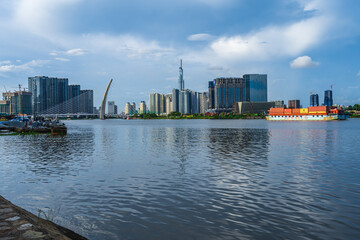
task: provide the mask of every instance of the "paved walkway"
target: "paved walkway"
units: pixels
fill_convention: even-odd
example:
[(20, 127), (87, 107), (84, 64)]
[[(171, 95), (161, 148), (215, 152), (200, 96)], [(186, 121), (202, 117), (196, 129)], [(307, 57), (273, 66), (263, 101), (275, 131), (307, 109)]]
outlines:
[(50, 239), (63, 240), (76, 239), (82, 240), (87, 239), (75, 233), (70, 230), (57, 225), (49, 221), (41, 219), (25, 210), (18, 207), (14, 205), (10, 202), (0, 196), (0, 240), (7, 240), (18, 239), (22, 240), (33, 239)]

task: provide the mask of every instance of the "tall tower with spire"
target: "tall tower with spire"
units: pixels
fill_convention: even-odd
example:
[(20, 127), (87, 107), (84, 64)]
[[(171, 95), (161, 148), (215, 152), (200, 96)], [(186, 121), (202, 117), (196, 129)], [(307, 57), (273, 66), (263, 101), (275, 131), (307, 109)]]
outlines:
[(180, 59), (179, 75), (178, 86), (179, 84), (179, 90), (182, 91), (184, 90), (184, 85), (183, 72), (182, 63), (182, 59)]

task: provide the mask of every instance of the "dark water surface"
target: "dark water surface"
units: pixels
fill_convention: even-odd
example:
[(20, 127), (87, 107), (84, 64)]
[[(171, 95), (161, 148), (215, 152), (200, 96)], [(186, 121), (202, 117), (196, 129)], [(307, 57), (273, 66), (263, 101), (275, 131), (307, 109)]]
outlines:
[(36, 214), (40, 209), (56, 222), (92, 239), (360, 239), (360, 120), (351, 119), (343, 122), (268, 122), (264, 120), (119, 120), (67, 121), (69, 135), (62, 137), (43, 136), (0, 136), (0, 195)]

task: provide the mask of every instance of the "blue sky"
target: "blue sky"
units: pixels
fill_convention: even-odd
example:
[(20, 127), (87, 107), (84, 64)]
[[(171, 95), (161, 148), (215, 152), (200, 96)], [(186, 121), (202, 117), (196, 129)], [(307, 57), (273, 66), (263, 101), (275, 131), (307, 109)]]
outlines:
[(269, 100), (278, 100), (301, 99), (303, 106), (309, 105), (309, 91), (317, 92), (323, 100), (323, 92), (334, 83), (334, 99), (337, 104), (349, 104), (360, 103), (360, 1), (354, 0), (155, 0), (134, 0), (130, 1), (110, 0), (0, 0), (0, 91), (4, 91), (4, 86), (13, 91), (19, 83), (27, 87), (27, 76), (43, 75), (69, 78), (70, 84), (80, 84), (83, 89), (94, 89), (95, 97), (95, 105), (99, 106), (104, 90), (110, 78), (115, 79), (108, 100), (114, 100), (122, 111), (127, 101), (139, 103), (142, 99), (147, 101), (151, 92), (169, 93), (177, 85), (179, 58), (183, 59), (185, 87), (199, 91), (207, 91), (207, 82), (217, 77), (236, 77), (248, 73), (268, 73), (268, 90)]

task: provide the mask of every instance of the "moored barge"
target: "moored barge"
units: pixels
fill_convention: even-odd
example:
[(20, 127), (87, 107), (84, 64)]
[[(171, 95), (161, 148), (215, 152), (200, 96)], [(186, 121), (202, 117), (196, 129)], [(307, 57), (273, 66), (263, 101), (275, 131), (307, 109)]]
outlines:
[(321, 106), (313, 106), (315, 107), (301, 108), (270, 108), (268, 116), (266, 118), (267, 120), (276, 121), (300, 121), (304, 120), (311, 121), (319, 121), (342, 120), (346, 120), (348, 117), (343, 110), (335, 107)]

